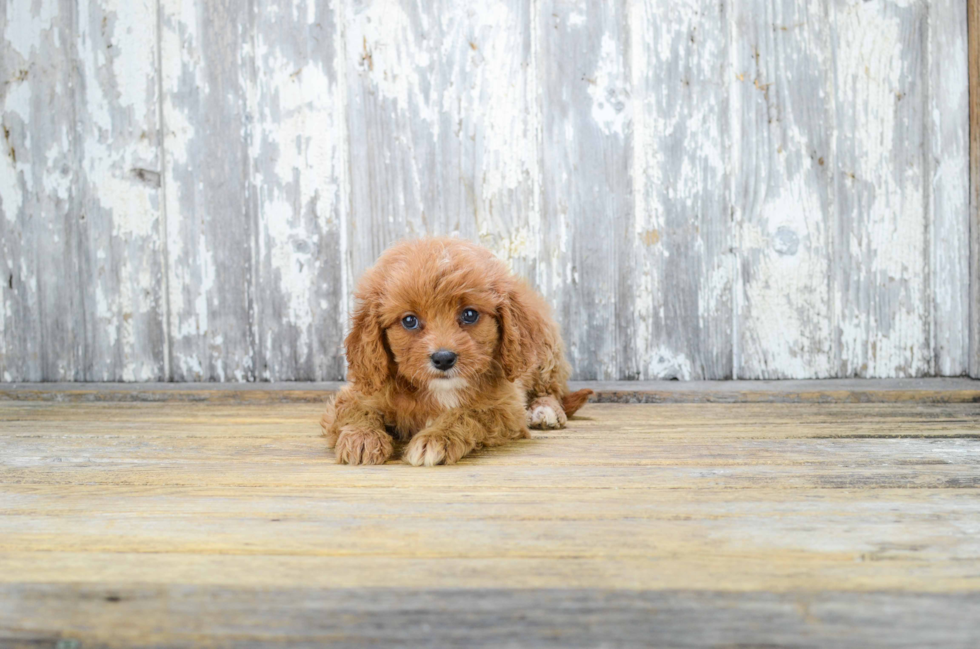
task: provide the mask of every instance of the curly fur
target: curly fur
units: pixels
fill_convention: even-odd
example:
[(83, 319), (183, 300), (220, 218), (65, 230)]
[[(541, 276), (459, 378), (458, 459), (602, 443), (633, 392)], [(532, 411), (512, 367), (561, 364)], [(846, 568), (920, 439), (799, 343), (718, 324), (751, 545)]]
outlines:
[[(338, 462), (352, 464), (382, 464), (395, 453), (395, 441), (405, 444), (402, 459), (412, 465), (452, 464), (476, 448), (499, 445), (529, 435), (528, 427), (560, 428), (592, 391), (567, 392), (568, 367), (559, 330), (545, 301), (485, 248), (459, 239), (427, 238), (399, 243), (387, 250), (361, 279), (356, 294), (357, 304), (346, 341), (349, 382), (329, 405), (320, 423)], [(439, 349), (452, 350), (458, 357), (456, 365), (445, 373), (434, 368), (430, 355)], [(471, 325), (460, 319), (464, 309), (476, 309), (480, 318)], [(409, 314), (417, 317), (421, 325), (415, 330), (405, 329), (401, 320)]]

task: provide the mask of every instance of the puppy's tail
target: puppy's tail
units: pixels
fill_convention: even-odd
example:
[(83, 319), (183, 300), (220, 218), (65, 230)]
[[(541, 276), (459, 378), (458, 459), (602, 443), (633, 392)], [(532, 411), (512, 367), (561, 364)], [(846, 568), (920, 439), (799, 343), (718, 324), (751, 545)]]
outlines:
[(589, 396), (593, 394), (593, 390), (589, 389), (584, 389), (565, 395), (562, 399), (562, 406), (566, 416), (571, 416), (585, 404), (588, 400)]

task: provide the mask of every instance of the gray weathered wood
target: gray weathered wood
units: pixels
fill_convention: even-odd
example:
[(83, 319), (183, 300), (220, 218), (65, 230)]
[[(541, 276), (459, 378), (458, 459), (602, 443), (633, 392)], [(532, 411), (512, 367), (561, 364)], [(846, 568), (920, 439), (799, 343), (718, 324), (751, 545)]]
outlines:
[(165, 585), (136, 587), (120, 584), (17, 584), (0, 586), (0, 641), (14, 647), (80, 640), (83, 647), (126, 638), (127, 646), (181, 646), (205, 643), (220, 647), (360, 647), (368, 645), (411, 647), (597, 647), (663, 646), (680, 647), (739, 646), (792, 647), (971, 647), (980, 642), (980, 631), (974, 621), (980, 614), (980, 595), (970, 594), (835, 592), (737, 593), (714, 591), (644, 591), (585, 589), (332, 589), (298, 588), (254, 589), (214, 586)]
[(243, 381), (255, 379), (256, 339), (253, 262), (256, 245), (257, 198), (250, 182), (254, 169), (248, 144), (250, 131), (249, 94), (254, 87), (253, 16), (249, 4), (231, 0), (196, 2), (189, 0), (160, 0), (163, 147), (165, 152), (164, 181), (167, 238), (170, 365), (170, 378), (180, 381), (193, 380)]
[(932, 224), (930, 247), (931, 269), (933, 374), (955, 376), (968, 373), (969, 339), (963, 335), (970, 330), (970, 243), (964, 232), (969, 232), (969, 131), (962, 125), (969, 120), (968, 33), (963, 0), (933, 0), (927, 6), (928, 45), (925, 54), (927, 61), (927, 104), (925, 108), (926, 154), (926, 221)]
[(485, 243), (545, 293), (556, 309), (578, 378), (696, 378), (879, 377), (980, 374), (980, 198), (967, 170), (968, 133), (967, 1), (756, 0), (696, 6), (670, 2), (393, 2), (305, 0), (284, 9), (272, 2), (6, 0), (0, 6), (0, 380), (335, 380), (343, 377), (342, 343), (351, 292), (359, 275), (391, 241), (419, 234), (456, 234)]
[(578, 377), (586, 379), (638, 378), (640, 359), (634, 351), (634, 294), (630, 262), (635, 238), (631, 170), (633, 143), (629, 29), (626, 2), (557, 2), (545, 0), (537, 8), (535, 42), (541, 109), (541, 221), (538, 284), (554, 305), (562, 325), (567, 352)]
[(260, 380), (329, 380), (343, 377), (342, 338), (346, 321), (344, 276), (342, 266), (341, 231), (347, 224), (345, 109), (339, 84), (343, 83), (340, 58), (343, 54), (337, 10), (324, 1), (306, 0), (292, 4), (290, 10), (280, 10), (278, 1), (258, 0), (255, 5), (255, 88), (249, 95), (251, 119), (249, 133), (250, 154), (255, 169), (250, 180), (257, 204), (257, 238), (254, 305), (257, 336), (255, 342), (255, 377)]
[(72, 323), (73, 335), (81, 339), (80, 378), (89, 381), (146, 381), (168, 379), (166, 372), (164, 259), (159, 121), (156, 1), (138, 0), (114, 5), (98, 0), (84, 0), (75, 4), (77, 75), (74, 83), (75, 155), (78, 172), (76, 227), (79, 271), (74, 283), (81, 303), (82, 317)]
[(969, 119), (970, 160), (969, 173), (970, 200), (969, 205), (969, 234), (971, 243), (970, 248), (970, 325), (969, 329), (968, 362), (970, 375), (980, 379), (980, 0), (969, 0), (968, 7), (969, 96), (970, 100)]
[(387, 246), (398, 239), (426, 234), (457, 234), (483, 242), (526, 273), (533, 268), (539, 238), (534, 193), (537, 164), (528, 80), (531, 51), (528, 1), (464, 3), (447, 0), (427, 3), (351, 2), (346, 19), (346, 43), (350, 136), (351, 214), (349, 235), (353, 282)]
[[(932, 296), (929, 240), (931, 227), (927, 220), (924, 156), (928, 68), (926, 64), (927, 10), (922, 3), (896, 3), (868, 4), (853, 0), (835, 1), (834, 33), (837, 88), (838, 215), (834, 260), (840, 366), (838, 372), (845, 376), (921, 376), (933, 372), (931, 325)], [(953, 277), (938, 277), (937, 281), (947, 282)]]
[(832, 7), (829, 1), (761, 0), (733, 5), (732, 163), (735, 170), (733, 215), (739, 263), (734, 323), (735, 348), (734, 373), (737, 378), (801, 378), (834, 376), (830, 280), (832, 265), (835, 106), (833, 102)]
[(735, 263), (732, 248), (730, 178), (728, 168), (730, 144), (729, 109), (729, 3), (705, 4), (663, 3), (650, 0), (635, 3), (630, 14), (634, 113), (634, 157), (632, 165), (636, 196), (635, 224), (631, 239), (636, 249), (633, 272), (635, 352), (638, 374), (644, 378), (719, 379), (732, 377), (732, 294)]
[(76, 3), (5, 4), (5, 50), (2, 64), (5, 150), (2, 192), (5, 271), (0, 366), (5, 380), (19, 376), (48, 380), (158, 380), (165, 377), (160, 176), (158, 137), (157, 52), (153, 38), (147, 48), (144, 33), (156, 34), (156, 4), (149, 1), (135, 2), (108, 9), (95, 0)]
[(0, 374), (5, 381), (22, 377), (37, 380), (84, 380), (84, 305), (79, 292), (80, 263), (78, 241), (81, 202), (78, 195), (80, 170), (75, 123), (76, 106), (73, 83), (75, 29), (71, 1), (45, 0), (41, 2), (4, 2), (1, 8), (0, 96), (3, 142), (0, 164), (0, 198), (3, 214), (0, 218), (0, 235), (3, 257)]

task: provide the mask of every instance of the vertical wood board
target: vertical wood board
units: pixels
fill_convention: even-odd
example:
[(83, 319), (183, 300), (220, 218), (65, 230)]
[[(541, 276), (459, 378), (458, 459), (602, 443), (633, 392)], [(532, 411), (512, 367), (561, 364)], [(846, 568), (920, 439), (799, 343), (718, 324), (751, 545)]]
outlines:
[(568, 355), (577, 376), (584, 379), (610, 379), (638, 376), (632, 321), (634, 294), (630, 281), (632, 250), (634, 244), (632, 159), (633, 153), (633, 110), (630, 65), (630, 44), (626, 3), (556, 2), (545, 0), (538, 5), (536, 39), (542, 134), (541, 155), (541, 224), (538, 285), (555, 306), (563, 331)]
[(78, 283), (81, 274), (78, 233), (81, 208), (76, 122), (77, 103), (73, 89), (76, 31), (72, 2), (55, 0), (26, 3), (4, 3), (3, 50), (0, 65), (2, 76), (2, 118), (3, 150), (0, 159), (0, 189), (3, 266), (0, 363), (3, 380), (85, 380), (84, 362), (86, 314)]
[(224, 0), (204, 3), (191, 0), (161, 0), (161, 44), (167, 233), (169, 323), (171, 379), (178, 381), (242, 381), (255, 379), (254, 259), (256, 240), (256, 199), (250, 182), (253, 166), (248, 141), (250, 124), (249, 93), (254, 88), (253, 25), (252, 3)]
[(351, 211), (349, 236), (353, 281), (391, 244), (398, 239), (429, 234), (455, 234), (483, 242), (525, 274), (534, 269), (538, 232), (534, 193), (537, 163), (528, 82), (530, 63), (529, 7), (526, 0), (463, 3), (448, 0), (430, 3), (352, 2), (348, 9), (346, 33)]
[(345, 322), (341, 235), (347, 216), (345, 130), (341, 67), (343, 63), (337, 7), (322, 0), (303, 0), (288, 7), (266, 0), (255, 0), (255, 87), (250, 93), (249, 156), (255, 169), (249, 180), (257, 202), (257, 236), (254, 307), (257, 336), (255, 342), (256, 380), (333, 380), (343, 377), (342, 339)]
[(835, 163), (834, 136), (837, 120), (833, 98), (831, 8), (828, 1), (762, 0), (735, 4), (733, 20), (732, 59), (734, 67), (732, 109), (735, 238), (739, 256), (738, 291), (735, 309), (735, 377), (740, 378), (783, 378), (834, 376), (831, 289), (832, 222), (835, 211), (833, 173)]
[(933, 373), (946, 376), (956, 376), (968, 373), (970, 316), (970, 242), (968, 237), (970, 216), (970, 154), (968, 121), (970, 110), (968, 72), (968, 31), (963, 0), (934, 0), (928, 5), (927, 81), (927, 103), (925, 111), (927, 222), (931, 223), (930, 259), (932, 301)]
[(932, 296), (930, 257), (931, 224), (927, 223), (925, 163), (928, 68), (925, 64), (927, 17), (925, 4), (888, 2), (878, 5), (849, 0), (835, 1), (835, 30), (838, 121), (838, 215), (834, 260), (841, 376), (921, 376), (933, 372), (931, 324)]
[(635, 222), (631, 236), (636, 252), (632, 260), (633, 317), (637, 374), (648, 379), (723, 379), (732, 377), (732, 294), (735, 259), (732, 253), (729, 107), (729, 2), (704, 5), (647, 1), (634, 3), (630, 18), (631, 29), (634, 121), (634, 156), (632, 161), (635, 195)]
[(970, 285), (969, 372), (975, 378), (980, 378), (980, 0), (968, 0), (969, 104), (970, 176), (970, 207), (969, 211), (970, 223), (968, 230), (971, 243), (970, 266)]
[(84, 316), (73, 335), (85, 337), (81, 343), (81, 378), (88, 381), (152, 381), (166, 378), (165, 301), (163, 227), (156, 34), (158, 13), (156, 0), (134, 0), (119, 3), (102, 0), (82, 0), (76, 4), (77, 78), (74, 83), (75, 127), (77, 132), (75, 158), (79, 173), (76, 224), (79, 272), (74, 281)]

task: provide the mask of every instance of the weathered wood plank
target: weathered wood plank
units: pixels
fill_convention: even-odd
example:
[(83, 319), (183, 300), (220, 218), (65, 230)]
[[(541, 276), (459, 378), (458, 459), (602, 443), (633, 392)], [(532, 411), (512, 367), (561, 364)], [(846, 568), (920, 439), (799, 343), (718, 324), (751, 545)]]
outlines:
[[(980, 598), (973, 594), (794, 592), (776, 594), (683, 590), (672, 592), (659, 591), (511, 589), (446, 590), (404, 589), (317, 589), (308, 587), (257, 589), (197, 586), (130, 586), (124, 582), (93, 585), (20, 585), (0, 587), (0, 639), (10, 646), (78, 642), (82, 647), (115, 642), (131, 646), (177, 646), (201, 644), (218, 647), (310, 646), (359, 647), (367, 645), (447, 647), (465, 644), (469, 647), (721, 646), (767, 646), (904, 647), (915, 649), (925, 646), (974, 647), (980, 639), (974, 620), (980, 615)], [(208, 632), (200, 626), (201, 615), (213, 622)], [(256, 611), (256, 615), (242, 619), (241, 610)]]
[(969, 373), (976, 378), (980, 378), (980, 0), (968, 0), (968, 15), (969, 95), (970, 99), (969, 122), (970, 154), (970, 224), (969, 228), (971, 245), (970, 284)]
[(579, 379), (639, 378), (639, 359), (634, 352), (634, 290), (631, 280), (631, 261), (635, 241), (631, 168), (633, 153), (633, 110), (630, 65), (630, 35), (626, 3), (558, 2), (546, 0), (537, 7), (535, 40), (541, 108), (541, 239), (538, 284), (556, 307), (571, 362)]
[(622, 560), (598, 557), (552, 558), (413, 558), (272, 555), (268, 554), (174, 553), (0, 552), (0, 584), (41, 583), (57, 584), (108, 583), (233, 586), (247, 589), (293, 586), (323, 589), (350, 588), (444, 588), (461, 589), (498, 588), (602, 589), (609, 590), (723, 590), (742, 593), (760, 592), (817, 591), (968, 593), (977, 591), (976, 558), (953, 561), (904, 561), (898, 564), (842, 553), (827, 558), (818, 573), (811, 565), (802, 571), (800, 559), (792, 551), (770, 552), (770, 556), (743, 561), (738, 551), (717, 557), (688, 555), (652, 561), (639, 557)]
[(732, 377), (732, 296), (735, 261), (730, 252), (732, 247), (729, 159), (729, 7), (726, 2), (704, 5), (647, 1), (634, 4), (629, 17), (633, 80), (635, 217), (633, 243), (636, 249), (633, 272), (635, 348), (624, 352), (634, 354), (639, 375), (646, 379), (724, 379)]
[[(673, 381), (571, 382), (570, 390), (591, 389), (596, 393), (589, 399), (594, 402), (617, 403), (746, 403), (759, 402), (782, 403), (877, 403), (900, 402), (929, 403), (980, 403), (980, 383), (966, 378), (940, 379), (892, 379), (884, 380), (850, 379), (759, 381)], [(301, 402), (322, 403), (342, 386), (342, 382), (280, 383), (223, 384), (207, 383), (148, 383), (138, 384), (104, 383), (93, 384), (55, 383), (6, 384), (0, 387), (0, 401), (117, 402), (161, 402), (174, 401), (207, 402)]]
[(251, 181), (257, 202), (257, 230), (255, 314), (257, 336), (255, 377), (260, 380), (339, 380), (345, 374), (342, 347), (346, 313), (341, 231), (348, 223), (346, 133), (342, 64), (343, 50), (336, 6), (310, 0), (294, 3), (287, 9), (279, 9), (279, 3), (260, 0), (255, 3), (255, 88), (249, 100), (254, 118), (250, 126), (250, 155), (254, 166)]
[(926, 82), (929, 69), (926, 63), (927, 9), (923, 3), (863, 3), (851, 0), (836, 0), (834, 22), (837, 116), (838, 217), (834, 255), (836, 308), (839, 333), (840, 374), (847, 376), (923, 376), (934, 370), (931, 328), (932, 303), (930, 225), (926, 220), (926, 192), (923, 147), (930, 145), (925, 136)]
[(72, 88), (76, 34), (72, 3), (65, 0), (42, 0), (38, 2), (5, 2), (0, 9), (2, 40), (0, 46), (0, 116), (3, 138), (0, 159), (0, 248), (3, 252), (0, 311), (0, 377), (4, 380), (80, 380), (86, 378), (82, 352), (86, 317), (77, 279), (82, 275), (79, 244), (80, 216), (80, 164), (76, 125), (77, 98)]
[(959, 376), (969, 372), (969, 339), (964, 334), (970, 331), (970, 281), (969, 202), (969, 129), (964, 126), (969, 122), (968, 39), (964, 0), (931, 0), (927, 5), (927, 103), (925, 107), (926, 153), (926, 221), (931, 224), (931, 267), (933, 373), (945, 376)]
[(357, 2), (347, 9), (346, 38), (350, 136), (351, 194), (350, 248), (353, 281), (393, 242), (401, 238), (429, 234), (458, 234), (487, 244), (524, 274), (534, 270), (538, 238), (535, 190), (537, 160), (533, 124), (529, 117), (533, 104), (528, 81), (531, 54), (528, 0), (470, 3), (447, 1), (418, 4)]
[(82, 319), (73, 323), (76, 346), (83, 362), (77, 379), (89, 381), (132, 381), (165, 380), (167, 360), (165, 333), (166, 312), (163, 205), (159, 129), (157, 30), (157, 2), (140, 0), (115, 5), (98, 0), (77, 2), (77, 54), (74, 108), (77, 135), (76, 160), (79, 170), (76, 242), (79, 252), (79, 276), (59, 278), (65, 283), (76, 286), (82, 303)]
[(733, 5), (732, 57), (734, 68), (732, 103), (732, 134), (735, 238), (739, 253), (738, 292), (735, 308), (735, 377), (740, 378), (811, 378), (835, 376), (832, 303), (830, 284), (834, 195), (833, 186), (835, 117), (831, 35), (831, 5), (828, 1), (761, 0)]
[[(588, 405), (565, 430), (534, 433), (536, 438), (474, 455), (455, 466), (426, 470), (400, 465), (352, 467), (333, 464), (316, 427), (316, 404), (62, 404), (17, 402), (0, 405), (0, 642), (47, 642), (53, 635), (86, 643), (256, 645), (274, 642), (313, 646), (348, 638), (405, 641), (423, 619), (430, 639), (443, 631), (433, 620), (449, 618), (455, 645), (497, 644), (506, 637), (514, 597), (534, 611), (515, 623), (525, 638), (566, 614), (589, 629), (603, 629), (605, 642), (632, 639), (632, 620), (707, 616), (675, 628), (665, 621), (657, 627), (671, 645), (700, 641), (799, 644), (802, 640), (864, 647), (893, 639), (881, 629), (909, 628), (907, 639), (970, 643), (977, 634), (974, 593), (980, 588), (980, 544), (976, 533), (980, 414), (975, 405), (870, 404)], [(394, 628), (370, 615), (416, 620)]]
[(253, 16), (250, 4), (227, 0), (203, 3), (192, 0), (160, 0), (164, 149), (164, 186), (167, 233), (170, 364), (170, 379), (180, 381), (192, 380), (242, 381), (255, 379), (254, 258), (256, 242), (257, 199), (251, 185), (249, 93), (254, 89)]
[[(570, 490), (614, 488), (645, 491), (663, 489), (864, 489), (887, 488), (927, 489), (980, 486), (969, 450), (976, 442), (978, 419), (973, 405), (810, 406), (806, 405), (589, 406), (572, 430), (536, 434), (536, 439), (474, 455), (445, 471), (424, 473), (393, 463), (386, 474), (370, 467), (323, 471), (328, 454), (315, 424), (319, 409), (314, 406), (254, 406), (222, 409), (203, 404), (79, 405), (50, 405), (32, 408), (10, 403), (11, 417), (4, 423), (0, 457), (20, 458), (0, 464), (0, 485), (77, 484), (234, 487), (294, 485), (312, 488), (383, 487), (391, 478), (416, 488), (459, 489), (463, 478), (468, 489), (533, 489), (562, 487)], [(821, 440), (791, 444), (790, 439)]]
[(352, 282), (389, 242), (409, 234), (454, 232), (486, 243), (555, 301), (579, 378), (893, 376), (980, 373), (980, 226), (965, 184), (968, 110), (966, 63), (965, 0), (869, 3), (829, 0), (814, 5), (788, 0), (713, 5), (696, 13), (675, 3), (438, 3), (425, 6), (303, 2), (284, 12), (263, 4), (162, 0), (159, 13), (151, 0), (128, 3), (39, 1), (1, 8), (0, 116), (4, 135), (0, 166), (0, 380), (257, 380), (341, 378), (340, 341)]

